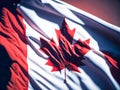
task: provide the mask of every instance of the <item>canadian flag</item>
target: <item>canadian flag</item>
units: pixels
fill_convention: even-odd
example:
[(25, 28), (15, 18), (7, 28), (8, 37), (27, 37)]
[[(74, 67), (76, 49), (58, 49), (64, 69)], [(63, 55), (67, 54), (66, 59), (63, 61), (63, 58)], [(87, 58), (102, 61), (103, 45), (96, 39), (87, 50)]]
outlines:
[[(119, 67), (120, 61), (120, 32), (120, 28), (86, 12), (81, 10), (62, 1), (58, 0), (20, 0), (19, 4), (13, 3), (10, 5), (2, 7), (0, 17), (0, 90), (8, 89), (9, 90), (120, 90), (120, 65)], [(12, 8), (9, 7), (12, 6)]]

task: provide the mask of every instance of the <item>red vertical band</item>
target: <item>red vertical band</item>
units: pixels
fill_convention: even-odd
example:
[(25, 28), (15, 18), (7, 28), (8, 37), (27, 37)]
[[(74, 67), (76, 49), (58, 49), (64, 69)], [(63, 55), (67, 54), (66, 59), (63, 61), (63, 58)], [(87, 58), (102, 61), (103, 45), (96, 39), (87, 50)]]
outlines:
[[(8, 90), (27, 90), (28, 88), (28, 73), (27, 56), (27, 48), (25, 34), (25, 30), (26, 28), (23, 22), (23, 19), (21, 15), (17, 12), (15, 8), (11, 9), (3, 8), (2, 11), (2, 13), (0, 25), (0, 45), (2, 45), (5, 49), (9, 56), (12, 63), (9, 67), (10, 73), (10, 77), (7, 85), (6, 86)], [(2, 60), (4, 61), (3, 58)]]

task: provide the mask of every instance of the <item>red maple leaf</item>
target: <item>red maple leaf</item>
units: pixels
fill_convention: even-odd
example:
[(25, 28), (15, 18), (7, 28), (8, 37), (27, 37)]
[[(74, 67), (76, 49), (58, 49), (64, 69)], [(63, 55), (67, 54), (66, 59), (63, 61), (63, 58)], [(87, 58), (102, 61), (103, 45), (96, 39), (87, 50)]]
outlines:
[(49, 56), (48, 60), (46, 64), (47, 65), (51, 66), (52, 68), (52, 72), (55, 71), (59, 71), (65, 68), (65, 70), (67, 69), (71, 71), (81, 72), (80, 71), (78, 68), (79, 66), (83, 66), (84, 65), (81, 61), (85, 58), (83, 57), (90, 49), (90, 47), (88, 45), (90, 41), (90, 39), (83, 41), (80, 40), (80, 39), (73, 44), (72, 41), (74, 40), (73, 38), (75, 33), (75, 29), (71, 30), (70, 29), (68, 25), (65, 20), (65, 18), (62, 24), (62, 26), (60, 30), (56, 30), (56, 34), (58, 39), (59, 45), (56, 44), (52, 38), (49, 42), (45, 40), (42, 38), (40, 38), (40, 39), (42, 46), (40, 50), (42, 50), (45, 54)]

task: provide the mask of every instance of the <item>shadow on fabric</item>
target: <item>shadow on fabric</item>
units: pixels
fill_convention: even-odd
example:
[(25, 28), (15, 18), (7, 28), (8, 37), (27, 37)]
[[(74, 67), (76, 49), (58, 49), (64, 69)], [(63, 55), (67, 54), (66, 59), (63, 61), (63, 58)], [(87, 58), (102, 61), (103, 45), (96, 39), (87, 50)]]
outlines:
[(11, 76), (10, 67), (12, 65), (13, 61), (11, 60), (4, 47), (0, 45), (0, 90), (6, 90), (7, 89), (7, 85), (9, 81)]

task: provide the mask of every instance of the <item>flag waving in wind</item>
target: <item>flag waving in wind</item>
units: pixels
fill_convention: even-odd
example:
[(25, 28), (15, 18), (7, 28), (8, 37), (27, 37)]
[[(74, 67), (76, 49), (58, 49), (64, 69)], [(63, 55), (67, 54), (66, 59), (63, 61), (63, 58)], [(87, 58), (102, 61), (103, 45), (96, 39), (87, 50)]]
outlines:
[[(120, 90), (120, 37), (120, 28), (105, 21), (84, 11), (74, 7), (71, 5), (59, 0), (22, 0), (17, 4), (14, 2), (7, 3), (6, 6), (2, 5), (0, 16), (0, 89), (2, 90), (6, 89), (11, 90)], [(9, 7), (12, 6), (12, 8)]]

